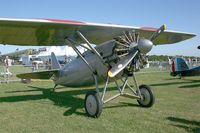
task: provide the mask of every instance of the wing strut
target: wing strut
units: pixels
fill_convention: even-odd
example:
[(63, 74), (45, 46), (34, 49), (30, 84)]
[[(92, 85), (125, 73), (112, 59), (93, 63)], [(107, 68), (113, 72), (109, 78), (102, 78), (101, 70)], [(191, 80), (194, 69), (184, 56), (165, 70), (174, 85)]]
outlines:
[(96, 52), (96, 49), (92, 47), (90, 43), (84, 36), (81, 32), (77, 31), (77, 33), (81, 39), (85, 42), (92, 51), (92, 52), (96, 54), (98, 58), (102, 61), (103, 64), (107, 66), (107, 65), (104, 61), (102, 57), (98, 52), (97, 50)]
[[(66, 38), (67, 43), (71, 46), (78, 55), (85, 63), (88, 67), (92, 73), (93, 78), (94, 78), (96, 89), (96, 91), (99, 97), (98, 81), (97, 76), (97, 72), (88, 62), (81, 53), (75, 46), (74, 44), (73, 46), (73, 42), (70, 38)], [(90, 48), (90, 45), (92, 50), (92, 47), (89, 43), (88, 45)]]
[(74, 46), (71, 40), (72, 39), (66, 38), (66, 42), (71, 46), (78, 55), (86, 64), (93, 74), (96, 74), (97, 73), (96, 70), (95, 71), (92, 67), (83, 56), (79, 50)]

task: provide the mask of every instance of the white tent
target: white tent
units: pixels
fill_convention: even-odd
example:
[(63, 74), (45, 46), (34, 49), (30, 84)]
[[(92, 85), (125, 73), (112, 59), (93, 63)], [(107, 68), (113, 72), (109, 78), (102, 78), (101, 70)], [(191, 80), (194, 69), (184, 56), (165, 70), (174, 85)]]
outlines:
[(52, 46), (50, 47), (46, 47), (46, 51), (42, 51), (37, 55), (40, 56), (50, 56), (52, 52), (54, 52), (56, 56), (64, 56), (62, 55), (71, 56), (77, 56), (77, 55), (74, 50), (70, 47), (66, 46)]
[[(49, 46), (51, 47), (42, 48), (42, 49), (38, 55), (36, 56), (42, 59), (44, 61), (48, 60), (50, 57), (52, 52), (54, 52), (58, 60), (63, 60), (67, 57), (71, 59), (75, 59), (73, 58), (77, 57), (77, 55), (75, 51), (73, 50), (74, 49), (68, 46)], [(80, 46), (76, 47), (79, 49), (82, 54), (85, 50), (86, 52), (86, 49)], [(93, 46), (95, 46), (94, 44)]]

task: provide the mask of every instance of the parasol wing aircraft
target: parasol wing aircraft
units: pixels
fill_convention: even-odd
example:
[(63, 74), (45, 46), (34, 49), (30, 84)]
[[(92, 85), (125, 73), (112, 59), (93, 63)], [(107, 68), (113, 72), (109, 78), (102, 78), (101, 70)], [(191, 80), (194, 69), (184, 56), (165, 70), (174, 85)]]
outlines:
[[(54, 53), (52, 53), (52, 70), (21, 74), (17, 75), (19, 78), (26, 79), (38, 78), (43, 79), (47, 79), (52, 78), (55, 84), (53, 90), (54, 92), (57, 85), (61, 85), (70, 87), (94, 85), (95, 83), (95, 90), (87, 93), (85, 97), (85, 109), (88, 116), (95, 117), (99, 117), (102, 111), (102, 105), (120, 96), (136, 99), (141, 107), (151, 107), (154, 103), (155, 97), (151, 87), (144, 85), (138, 85), (135, 74), (137, 63), (138, 62), (144, 63), (143, 56), (151, 50), (154, 45), (172, 44), (189, 39), (195, 36), (195, 34), (189, 33), (166, 30), (166, 25), (162, 25), (160, 28), (140, 27), (127, 26), (121, 25), (92, 23), (67, 20), (43, 19), (24, 19), (0, 18), (0, 43), (4, 44), (36, 46), (61, 46), (66, 45), (71, 46), (78, 55), (78, 57), (61, 68)], [(115, 82), (116, 87), (119, 91), (119, 93), (105, 100), (105, 98), (108, 82)], [(75, 46), (81, 46), (88, 49), (82, 54)], [(133, 77), (134, 88), (128, 83), (129, 77)], [(100, 83), (104, 83), (104, 88), (101, 94), (98, 87)], [(127, 88), (130, 89), (131, 93), (124, 92)], [(86, 43), (88, 48), (81, 44)], [(92, 47), (92, 44), (96, 44), (96, 47)]]

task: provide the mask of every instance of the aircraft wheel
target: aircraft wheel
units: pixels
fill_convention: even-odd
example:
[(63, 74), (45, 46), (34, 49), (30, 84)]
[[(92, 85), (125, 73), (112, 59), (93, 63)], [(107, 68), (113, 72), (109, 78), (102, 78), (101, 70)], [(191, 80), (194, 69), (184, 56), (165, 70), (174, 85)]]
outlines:
[(86, 94), (85, 99), (85, 109), (88, 116), (93, 117), (97, 117), (95, 118), (99, 117), (102, 111), (102, 103), (100, 98), (96, 91), (90, 91)]
[(140, 106), (145, 107), (150, 107), (154, 104), (155, 100), (155, 97), (152, 90), (149, 86), (145, 85), (140, 85), (142, 86), (139, 86), (140, 91), (143, 98), (144, 99), (138, 99), (137, 102), (138, 102)]

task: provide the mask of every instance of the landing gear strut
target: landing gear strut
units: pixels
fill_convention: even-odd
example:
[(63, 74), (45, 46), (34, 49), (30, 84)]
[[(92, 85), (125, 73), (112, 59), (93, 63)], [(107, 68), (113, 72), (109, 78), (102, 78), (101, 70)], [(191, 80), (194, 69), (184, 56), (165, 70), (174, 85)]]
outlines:
[[(155, 99), (153, 93), (149, 87), (145, 85), (138, 86), (134, 72), (135, 71), (130, 71), (134, 74), (130, 74), (133, 76), (134, 86), (137, 89), (133, 89), (131, 85), (129, 85), (128, 80), (128, 76), (125, 72), (124, 75), (121, 75), (122, 86), (119, 86), (119, 85), (116, 80), (120, 77), (116, 78), (115, 77), (116, 75), (112, 76), (112, 71), (110, 76), (108, 73), (105, 85), (101, 97), (98, 87), (98, 74), (97, 72), (86, 59), (82, 53), (75, 47), (77, 45), (73, 45), (74, 41), (70, 37), (66, 37), (66, 41), (74, 50), (87, 66), (90, 70), (94, 79), (96, 87), (96, 89), (97, 90), (88, 92), (85, 97), (85, 110), (88, 116), (93, 117), (99, 117), (102, 111), (102, 105), (120, 96), (128, 97), (129, 98), (136, 99), (141, 106), (144, 107), (151, 107), (154, 103)], [(119, 93), (105, 100), (105, 96), (107, 87), (109, 80), (109, 76), (113, 77), (112, 81), (115, 81)], [(96, 55), (105, 66), (109, 69), (110, 67), (103, 59), (96, 49), (92, 47), (88, 40), (80, 33), (82, 32), (77, 31), (77, 33), (80, 37), (88, 46), (90, 51)], [(131, 53), (126, 60), (133, 60), (139, 51), (137, 49), (133, 56)], [(125, 93), (125, 88), (129, 88), (132, 93)], [(120, 62), (122, 63), (118, 65), (118, 67), (124, 63), (125, 62)], [(128, 62), (129, 65), (132, 62)], [(118, 73), (113, 69), (114, 72)], [(120, 69), (116, 68), (118, 70)]]
[[(154, 94), (152, 90), (149, 86), (145, 85), (140, 85), (137, 90), (137, 82), (134, 74), (133, 73), (133, 77), (135, 85), (136, 91), (129, 85), (128, 81), (128, 77), (125, 77), (125, 79), (121, 79), (122, 83), (123, 83), (122, 86), (119, 86), (117, 81), (115, 81), (117, 87), (119, 91), (119, 93), (105, 100), (105, 96), (107, 85), (109, 80), (109, 76), (107, 79), (101, 96), (100, 98), (100, 94), (98, 90), (98, 86), (96, 85), (97, 89), (96, 87), (96, 91), (91, 91), (86, 94), (85, 101), (85, 109), (88, 116), (93, 117), (99, 117), (102, 111), (102, 108), (103, 104), (115, 99), (120, 96), (136, 99), (140, 106), (145, 107), (149, 107), (153, 106), (154, 102), (155, 102), (155, 98)], [(130, 89), (132, 93), (125, 93), (125, 89), (128, 88)], [(95, 77), (96, 84), (97, 84), (97, 81)]]

